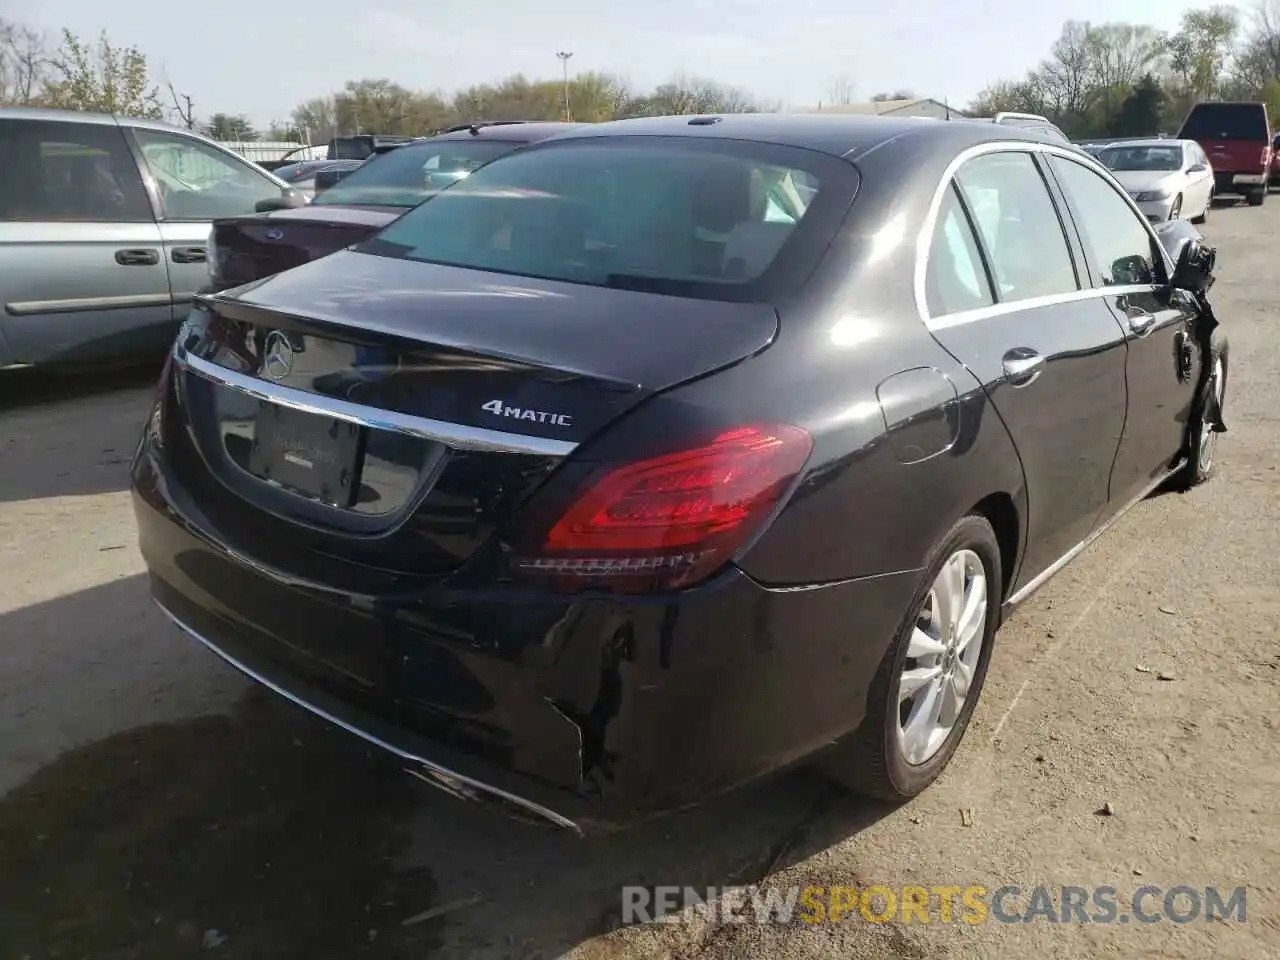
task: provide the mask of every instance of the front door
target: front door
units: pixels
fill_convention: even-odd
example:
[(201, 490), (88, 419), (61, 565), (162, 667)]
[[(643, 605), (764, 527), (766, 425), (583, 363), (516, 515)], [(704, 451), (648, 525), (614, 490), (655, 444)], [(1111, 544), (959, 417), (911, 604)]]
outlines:
[(129, 130), (153, 182), (161, 213), (159, 222), (166, 261), (178, 319), (184, 319), (192, 296), (209, 285), (207, 242), (213, 219), (253, 214), (258, 200), (280, 198), (283, 189), (259, 168), (231, 152), (191, 136), (139, 126)]
[(937, 341), (978, 377), (1014, 441), (1022, 463), (1028, 502), (1026, 546), (1015, 589), (1043, 571), (1089, 535), (1108, 503), (1108, 479), (1123, 427), (1125, 407), (1125, 336), (1103, 301), (1081, 287), (1073, 251), (1037, 160), (1028, 151), (1002, 150), (976, 157), (959, 170), (940, 210), (927, 271), (929, 325)]
[(121, 131), (114, 123), (70, 122), (0, 118), (0, 340), (6, 341), (12, 363), (38, 363), (139, 358), (158, 351), (173, 334), (169, 284), (161, 250), (161, 236), (140, 175)]
[(1194, 333), (1197, 311), (1189, 296), (1168, 286), (1165, 257), (1148, 224), (1124, 196), (1097, 172), (1073, 160), (1055, 156), (1050, 163), (1065, 195), (1083, 242), (1094, 287), (1105, 294), (1105, 302), (1125, 331), (1128, 348), (1127, 371), (1128, 409), (1123, 438), (1112, 473), (1111, 485), (1113, 505), (1117, 510), (1167, 475), (1185, 444), (1188, 424), (1203, 363)]

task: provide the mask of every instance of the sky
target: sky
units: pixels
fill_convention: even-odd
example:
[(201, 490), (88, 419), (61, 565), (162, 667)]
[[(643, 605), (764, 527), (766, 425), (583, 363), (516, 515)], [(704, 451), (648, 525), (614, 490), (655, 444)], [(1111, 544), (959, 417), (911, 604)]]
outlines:
[(856, 100), (903, 88), (961, 107), (992, 80), (1019, 77), (1044, 57), (1066, 19), (1144, 23), (1172, 31), (1185, 9), (1211, 5), (1170, 0), (917, 0), (896, 10), (882, 0), (555, 0), (225, 0), (172, 4), (126, 0), (0, 0), (0, 15), (55, 33), (66, 26), (87, 40), (105, 29), (113, 44), (137, 46), (146, 53), (157, 80), (167, 79), (192, 99), (197, 117), (219, 112), (246, 115), (258, 126), (287, 118), (296, 103), (340, 89), (346, 80), (385, 77), (410, 88), (448, 92), (522, 71), (529, 78), (560, 78), (558, 51), (571, 51), (570, 72), (601, 71), (625, 76), (637, 88), (652, 87), (682, 73), (741, 87), (766, 100), (803, 108), (827, 99), (841, 77), (852, 82)]

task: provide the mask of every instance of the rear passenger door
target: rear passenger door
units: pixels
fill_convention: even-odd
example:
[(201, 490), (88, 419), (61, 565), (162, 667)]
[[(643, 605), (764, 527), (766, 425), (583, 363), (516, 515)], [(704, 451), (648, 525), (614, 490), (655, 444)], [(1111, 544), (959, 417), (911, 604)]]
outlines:
[(1128, 411), (1124, 435), (1111, 480), (1113, 507), (1118, 509), (1165, 476), (1183, 446), (1202, 363), (1193, 330), (1198, 311), (1188, 293), (1171, 289), (1159, 243), (1145, 219), (1107, 179), (1083, 163), (1056, 156), (1049, 161), (1065, 195), (1086, 253), (1091, 283), (1123, 327), (1128, 341), (1127, 360)]
[(169, 284), (161, 253), (160, 233), (139, 172), (120, 128), (113, 123), (54, 122), (32, 119), (0, 118), (0, 363), (37, 363), (127, 358), (161, 350), (173, 334)]
[(927, 322), (937, 340), (980, 379), (1019, 452), (1026, 482), (1028, 510), (1024, 558), (1015, 588), (1042, 572), (1089, 535), (1107, 505), (1109, 475), (1123, 429), (1125, 410), (1125, 342), (1123, 330), (1100, 299), (1088, 290), (1076, 247), (1069, 239), (1039, 162), (1031, 151), (1001, 150), (978, 155), (963, 165), (944, 195), (926, 267)]

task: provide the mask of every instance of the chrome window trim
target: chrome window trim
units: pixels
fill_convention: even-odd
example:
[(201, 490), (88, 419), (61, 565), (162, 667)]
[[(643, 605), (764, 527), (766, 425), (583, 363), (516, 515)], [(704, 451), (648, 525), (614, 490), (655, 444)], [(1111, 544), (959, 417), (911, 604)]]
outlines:
[(178, 346), (173, 353), (175, 364), (210, 381), (261, 400), (300, 411), (330, 417), (366, 427), (399, 433), (441, 443), (453, 449), (480, 452), (516, 453), (552, 457), (566, 457), (576, 449), (576, 442), (526, 436), (448, 422), (373, 407), (310, 393), (231, 370), (196, 356)]
[(1086, 153), (1057, 145), (1032, 141), (1003, 140), (977, 144), (962, 150), (948, 164), (935, 188), (921, 229), (917, 237), (913, 291), (918, 315), (928, 330), (939, 330), (1017, 311), (1102, 297), (1152, 291), (1160, 285), (1144, 285), (1117, 287), (1090, 287), (1066, 293), (1006, 302), (945, 315), (935, 318), (930, 315), (927, 304), (927, 273), (930, 249), (941, 206), (947, 190), (961, 167), (974, 158), (994, 153), (1026, 153), (1052, 155), (1076, 163), (1100, 175), (1125, 202), (1145, 228), (1161, 259), (1166, 276), (1172, 276), (1173, 264), (1146, 216), (1105, 167)]

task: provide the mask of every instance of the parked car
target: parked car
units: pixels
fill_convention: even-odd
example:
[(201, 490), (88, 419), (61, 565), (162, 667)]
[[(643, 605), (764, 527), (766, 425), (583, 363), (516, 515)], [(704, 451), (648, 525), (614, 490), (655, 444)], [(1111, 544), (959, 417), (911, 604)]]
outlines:
[(1280, 180), (1280, 132), (1277, 132), (1272, 142), (1272, 151), (1268, 177), (1268, 187), (1273, 189)]
[(733, 115), (589, 124), (491, 161), (350, 249), (198, 302), (177, 341), (131, 470), (140, 543), (154, 599), (185, 632), (278, 693), (396, 755), (414, 774), (451, 792), (562, 826), (597, 830), (674, 809), (808, 758), (856, 790), (899, 801), (923, 790), (951, 759), (979, 697), (1000, 620), (1159, 483), (1200, 483), (1212, 465), (1229, 354), (1200, 307), (1212, 273), (1212, 250), (1190, 241), (1173, 263), (1147, 220), (1106, 169), (1084, 153), (1035, 133), (894, 118)]
[(1064, 132), (1045, 116), (1036, 114), (1004, 111), (997, 113), (994, 117), (973, 119), (1018, 127), (1045, 135), (1055, 140), (1067, 143), (1072, 143)]
[(206, 241), (213, 218), (251, 212), (260, 201), (304, 202), (288, 185), (207, 138), (161, 123), (62, 111), (0, 108), (0, 335), (0, 367), (80, 361), (115, 361), (164, 353), (195, 294), (207, 278)]
[(531, 122), (527, 123), (473, 124), (440, 135), (385, 149), (352, 170), (325, 170), (325, 176), (342, 179), (317, 193), (307, 207), (220, 219), (212, 227), (208, 243), (214, 253), (209, 262), (208, 289), (217, 290), (249, 282), (329, 254), (368, 237), (429, 195), (491, 159), (532, 142), (572, 129), (574, 124)]
[(1272, 156), (1272, 135), (1266, 105), (1260, 102), (1205, 101), (1193, 105), (1176, 138), (1196, 140), (1204, 151), (1214, 170), (1216, 195), (1240, 195), (1245, 197), (1250, 205), (1262, 205), (1267, 196)]
[(273, 160), (256, 160), (256, 164), (266, 170), (276, 173), (282, 168), (298, 163), (314, 160), (322, 160), (327, 158), (328, 150), (327, 146), (302, 146), (289, 151), (280, 158)]
[(1196, 141), (1158, 138), (1112, 142), (1101, 147), (1095, 155), (1107, 166), (1151, 221), (1158, 222), (1185, 217), (1195, 223), (1203, 223), (1209, 215), (1214, 195), (1214, 172), (1202, 149)]
[(274, 171), (275, 175), (300, 192), (309, 199), (313, 199), (317, 191), (317, 178), (322, 174), (332, 171), (350, 172), (360, 167), (366, 161), (354, 160), (320, 160), (316, 161), (304, 161), (281, 167)]

